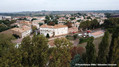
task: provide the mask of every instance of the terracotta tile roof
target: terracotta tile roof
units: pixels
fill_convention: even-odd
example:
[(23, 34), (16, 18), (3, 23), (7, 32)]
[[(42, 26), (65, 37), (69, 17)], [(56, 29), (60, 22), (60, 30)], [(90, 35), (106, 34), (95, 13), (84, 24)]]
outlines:
[(31, 23), (26, 21), (24, 22), (20, 22), (20, 24), (26, 24), (31, 25)]
[(22, 26), (22, 28), (13, 28), (10, 30), (15, 31), (16, 31), (21, 33), (31, 29), (30, 27), (26, 26)]
[(60, 24), (53, 26), (47, 25), (45, 24), (40, 27), (42, 28), (59, 28), (68, 27), (66, 25), (62, 25)]
[(76, 27), (72, 27), (68, 29), (69, 34), (70, 33), (74, 32), (78, 32), (78, 28)]
[(44, 28), (54, 28), (54, 26), (50, 26), (50, 25), (45, 24), (39, 27)]
[(68, 27), (65, 25), (58, 24), (59, 25), (55, 25), (54, 28), (57, 28)]
[(96, 31), (98, 32), (90, 33), (95, 36), (100, 35), (104, 33), (103, 31)]

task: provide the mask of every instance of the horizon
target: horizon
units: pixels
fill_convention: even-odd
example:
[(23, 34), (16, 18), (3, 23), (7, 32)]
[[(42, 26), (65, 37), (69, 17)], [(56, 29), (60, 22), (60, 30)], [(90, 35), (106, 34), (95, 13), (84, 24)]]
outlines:
[(52, 11), (50, 12), (57, 11), (61, 11), (59, 12), (66, 11), (70, 11), (68, 12), (73, 11), (75, 12), (76, 11), (78, 12), (79, 11), (80, 12), (85, 11), (83, 12), (88, 12), (93, 11), (91, 12), (96, 11), (119, 11), (119, 10), (36, 10), (37, 11), (33, 10), (35, 11), (22, 11), (10, 12), (0, 12), (1, 13), (14, 13), (27, 12), (39, 12), (46, 11), (46, 12), (50, 11), (48, 12)]
[(35, 1), (29, 0), (24, 0), (26, 1), (22, 0), (11, 0), (13, 1), (9, 0), (2, 0), (0, 3), (2, 6), (0, 6), (0, 13), (3, 12), (1, 13), (11, 12), (15, 12), (30, 11), (40, 11), (44, 10), (49, 11), (81, 11), (96, 10), (119, 10), (118, 5), (119, 7), (119, 0), (89, 0), (91, 1), (85, 0), (72, 0), (68, 1), (70, 0), (64, 0), (66, 1), (60, 0), (61, 1), (57, 0), (48, 0), (50, 1), (44, 0), (33, 0)]

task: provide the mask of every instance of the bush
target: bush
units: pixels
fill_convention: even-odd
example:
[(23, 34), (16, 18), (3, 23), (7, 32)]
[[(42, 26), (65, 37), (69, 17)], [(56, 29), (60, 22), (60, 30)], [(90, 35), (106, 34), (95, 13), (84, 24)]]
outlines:
[(69, 35), (67, 35), (66, 38), (70, 40), (73, 40), (73, 37)]
[(88, 37), (90, 38), (80, 38), (79, 40), (79, 44), (84, 43), (90, 41), (91, 41), (95, 38), (91, 37)]
[(77, 39), (78, 35), (76, 34), (74, 35), (73, 36), (74, 40)]

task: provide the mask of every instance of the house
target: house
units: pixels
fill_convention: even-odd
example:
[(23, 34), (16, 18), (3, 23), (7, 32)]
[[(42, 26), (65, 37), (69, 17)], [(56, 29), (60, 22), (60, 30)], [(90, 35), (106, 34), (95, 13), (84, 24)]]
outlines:
[(32, 17), (35, 18), (38, 20), (42, 20), (40, 21), (45, 20), (45, 16), (40, 16), (42, 17)]
[(10, 16), (2, 16), (2, 19), (5, 20), (11, 20), (12, 17)]
[(72, 27), (68, 29), (68, 33), (74, 33), (78, 32), (78, 28), (76, 27)]
[(75, 22), (77, 23), (73, 23), (72, 26), (75, 27), (79, 28), (80, 24), (79, 22)]
[(0, 16), (0, 20), (2, 20), (2, 16)]
[(45, 25), (40, 26), (40, 34), (42, 34), (46, 36), (48, 33), (50, 37), (58, 36), (68, 34), (68, 26), (59, 24), (54, 26), (52, 26), (44, 24)]
[(98, 31), (92, 33), (89, 33), (90, 38), (92, 35), (94, 38), (98, 38), (99, 37), (104, 36), (104, 31), (102, 30)]
[(15, 28), (9, 29), (13, 32), (11, 33), (17, 35), (21, 38), (23, 38), (31, 34), (32, 30), (30, 27), (26, 26), (22, 26), (21, 28)]
[(33, 20), (32, 23), (40, 23), (44, 24), (45, 22), (42, 20)]
[(20, 21), (19, 24), (20, 26), (24, 26), (25, 25), (31, 27), (32, 23), (28, 21)]
[(34, 25), (38, 30), (40, 27), (38, 23), (37, 23), (32, 23), (33, 27)]

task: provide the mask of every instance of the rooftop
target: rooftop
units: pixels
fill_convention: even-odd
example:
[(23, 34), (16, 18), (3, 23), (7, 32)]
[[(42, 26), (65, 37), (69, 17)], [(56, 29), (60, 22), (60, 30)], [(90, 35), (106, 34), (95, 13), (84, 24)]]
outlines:
[(50, 26), (50, 25), (45, 24), (40, 27), (42, 28), (59, 28), (68, 27), (65, 25), (59, 24), (54, 26)]
[(10, 30), (16, 31), (21, 33), (31, 29), (30, 27), (26, 26), (22, 26), (22, 28), (13, 28)]
[(91, 34), (95, 36), (100, 35), (104, 33), (101, 29), (100, 31), (95, 32), (91, 33)]

